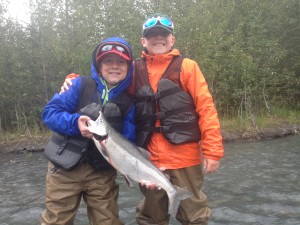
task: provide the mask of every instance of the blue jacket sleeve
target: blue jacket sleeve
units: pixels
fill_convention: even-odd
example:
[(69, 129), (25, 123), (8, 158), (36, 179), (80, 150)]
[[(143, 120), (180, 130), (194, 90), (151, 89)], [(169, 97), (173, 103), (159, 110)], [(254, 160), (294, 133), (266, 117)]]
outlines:
[(75, 136), (80, 135), (80, 131), (78, 127), (78, 119), (81, 115), (77, 113), (73, 113), (79, 101), (81, 82), (81, 78), (77, 78), (72, 81), (73, 85), (67, 91), (62, 94), (55, 94), (51, 100), (47, 104), (44, 109), (42, 113), (42, 117), (43, 121), (48, 128), (55, 132), (67, 135)]
[(135, 109), (133, 104), (132, 104), (129, 111), (125, 117), (123, 121), (123, 127), (122, 134), (128, 139), (133, 142), (137, 141), (136, 140), (135, 123), (134, 124), (135, 113)]

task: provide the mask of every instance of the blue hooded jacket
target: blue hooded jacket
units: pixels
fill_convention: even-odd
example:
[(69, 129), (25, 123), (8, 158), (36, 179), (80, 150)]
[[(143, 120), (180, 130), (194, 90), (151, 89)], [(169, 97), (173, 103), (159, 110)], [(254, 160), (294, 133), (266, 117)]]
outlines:
[[(133, 59), (131, 46), (123, 38), (117, 37), (112, 37), (105, 40), (98, 45), (96, 47), (92, 54), (91, 73), (91, 77), (95, 80), (102, 104), (105, 104), (107, 100), (109, 100), (119, 95), (130, 86), (132, 81), (133, 69)], [(72, 86), (69, 87), (69, 90), (61, 94), (55, 94), (45, 107), (42, 113), (42, 117), (43, 121), (48, 128), (55, 132), (72, 136), (77, 136), (81, 135), (78, 125), (78, 119), (81, 115), (77, 113), (73, 113), (79, 101), (81, 86), (81, 77), (72, 80)], [(128, 71), (126, 78), (117, 85), (109, 90), (107, 89), (105, 81), (102, 77), (98, 75), (96, 61), (96, 51), (100, 45), (106, 44), (104, 43), (119, 43), (126, 46), (129, 49), (131, 58)], [(123, 122), (123, 129), (122, 134), (131, 141), (135, 141), (135, 132), (134, 117), (135, 111), (133, 103), (129, 111), (125, 116)]]

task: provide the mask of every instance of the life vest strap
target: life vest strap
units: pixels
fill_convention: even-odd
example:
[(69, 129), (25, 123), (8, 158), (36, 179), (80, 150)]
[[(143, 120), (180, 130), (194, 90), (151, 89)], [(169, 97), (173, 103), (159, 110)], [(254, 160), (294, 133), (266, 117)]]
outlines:
[(136, 102), (147, 101), (157, 101), (159, 99), (169, 95), (174, 94), (183, 90), (178, 86), (171, 88), (166, 90), (157, 92), (154, 94), (150, 96), (136, 97), (135, 100)]
[(180, 123), (167, 126), (150, 127), (139, 129), (136, 130), (139, 131), (144, 131), (157, 132), (164, 133), (175, 132), (184, 130), (194, 128), (199, 126), (196, 123), (192, 122), (186, 122), (184, 123)]
[(161, 132), (166, 133), (171, 132), (169, 133), (180, 131), (187, 129), (198, 127), (196, 123), (192, 122), (189, 122), (185, 123), (175, 124), (168, 126), (164, 126), (156, 127), (154, 128), (154, 132)]
[(167, 117), (179, 114), (186, 112), (188, 112), (192, 110), (194, 110), (194, 106), (186, 106), (188, 107), (184, 107), (171, 110), (166, 111), (158, 112), (153, 115), (146, 116), (142, 118), (138, 119), (136, 119), (137, 122), (148, 121), (153, 121), (163, 119)]

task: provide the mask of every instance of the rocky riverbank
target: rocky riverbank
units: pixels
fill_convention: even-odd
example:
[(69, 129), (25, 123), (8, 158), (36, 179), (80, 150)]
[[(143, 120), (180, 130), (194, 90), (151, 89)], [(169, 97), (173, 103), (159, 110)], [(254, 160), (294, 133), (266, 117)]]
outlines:
[[(284, 124), (279, 127), (275, 127), (265, 128), (255, 130), (243, 131), (231, 131), (221, 130), (222, 134), (224, 143), (241, 142), (248, 141), (265, 140), (279, 138), (300, 133), (300, 124), (294, 125), (296, 124)], [(36, 152), (42, 152), (49, 139), (49, 136), (45, 135), (46, 136), (21, 137), (18, 139), (11, 141), (0, 141), (0, 153), (17, 153)]]

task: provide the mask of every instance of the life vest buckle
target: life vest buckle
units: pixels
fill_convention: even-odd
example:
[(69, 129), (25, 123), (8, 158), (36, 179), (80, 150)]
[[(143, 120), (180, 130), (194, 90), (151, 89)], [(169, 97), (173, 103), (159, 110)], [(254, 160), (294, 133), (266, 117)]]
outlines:
[(154, 131), (157, 132), (163, 133), (170, 132), (171, 132), (171, 127), (169, 126), (158, 126), (160, 127), (155, 127)]
[(156, 115), (156, 119), (159, 120), (164, 118), (168, 115), (167, 114), (166, 112), (157, 112)]
[(155, 101), (161, 98), (162, 96), (161, 92), (158, 92), (153, 95), (153, 100), (155, 100)]

